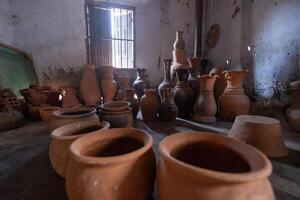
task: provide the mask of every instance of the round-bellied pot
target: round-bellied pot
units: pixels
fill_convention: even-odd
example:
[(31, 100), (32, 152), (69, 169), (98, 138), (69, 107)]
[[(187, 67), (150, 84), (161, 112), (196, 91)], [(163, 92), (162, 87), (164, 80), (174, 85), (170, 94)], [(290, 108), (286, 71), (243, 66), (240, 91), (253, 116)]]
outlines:
[(101, 85), (101, 89), (103, 97), (103, 99), (104, 103), (108, 102), (112, 102), (114, 100), (117, 90), (117, 84), (115, 80), (114, 81), (113, 72), (114, 67), (110, 66), (103, 66), (101, 69), (102, 74)]
[(160, 156), (157, 175), (158, 188), (160, 200), (222, 200), (226, 199), (235, 200), (245, 200), (254, 199), (275, 200), (274, 194), (269, 180), (268, 179), (272, 171), (272, 167), (270, 162), (264, 154), (250, 146), (234, 139), (206, 132), (190, 132), (176, 134), (166, 137), (159, 145), (159, 152)]
[(68, 164), (69, 160), (69, 147), (73, 141), (83, 136), (96, 131), (101, 134), (101, 131), (99, 132), (98, 131), (102, 130), (109, 129), (110, 125), (109, 123), (104, 121), (100, 122), (94, 121), (81, 121), (83, 122), (78, 122), (70, 124), (65, 125), (54, 130), (51, 134), (52, 140), (49, 148), (49, 152), (50, 160), (51, 164), (54, 169), (60, 176), (65, 177)]
[(51, 122), (54, 119), (53, 112), (61, 109), (61, 107), (50, 106), (46, 106), (44, 107), (40, 107), (39, 110), (40, 115), (43, 121), (47, 122)]
[(150, 199), (152, 195), (155, 175), (155, 159), (154, 154), (151, 148), (153, 143), (152, 137), (145, 132), (137, 129), (121, 128), (101, 131), (101, 134), (90, 134), (80, 138), (74, 142), (70, 147), (71, 158), (69, 164), (66, 179), (66, 187), (69, 200), (97, 200), (101, 199), (110, 200), (143, 200)]
[(62, 94), (61, 104), (63, 108), (76, 108), (81, 106), (81, 105), (77, 97), (77, 90), (73, 88), (61, 88)]
[(115, 112), (121, 111), (128, 110), (129, 106), (130, 106), (130, 102), (124, 101), (115, 101), (113, 102), (105, 103), (99, 106), (104, 110), (107, 111), (117, 111)]
[(140, 101), (141, 111), (144, 123), (145, 122), (154, 122), (156, 119), (158, 113), (159, 105), (159, 101), (156, 95), (156, 90), (154, 89), (146, 89), (144, 90), (144, 94), (142, 97)]
[(172, 59), (165, 59), (163, 60), (164, 64), (164, 79), (162, 83), (160, 84), (158, 88), (160, 98), (161, 102), (163, 98), (163, 89), (166, 88), (172, 88), (176, 85), (171, 81), (171, 71), (170, 71), (172, 63)]
[(163, 88), (162, 91), (162, 101), (159, 107), (158, 114), (159, 115), (159, 119), (163, 121), (170, 121), (175, 120), (178, 112), (178, 110), (174, 102), (174, 90), (171, 88)]
[(290, 89), (292, 97), (292, 104), (288, 109), (286, 112), (287, 117), (288, 121), (289, 124), (292, 129), (297, 132), (300, 132), (300, 81), (295, 81), (291, 83), (290, 84)]
[(149, 83), (147, 79), (146, 80), (147, 76), (145, 73), (146, 69), (144, 68), (140, 68), (139, 67), (135, 68), (135, 69), (137, 73), (137, 76), (134, 82), (133, 81), (133, 86), (136, 91), (136, 93), (138, 97), (139, 101), (141, 98), (144, 94), (144, 89), (148, 87), (149, 85)]
[(97, 115), (96, 114), (96, 109), (87, 107), (79, 107), (81, 108), (68, 109), (64, 109), (53, 112), (54, 119), (52, 120), (50, 125), (52, 130), (64, 125), (77, 122), (93, 120), (97, 122), (99, 122), (99, 119)]
[(118, 77), (119, 81), (118, 84), (119, 86), (117, 94), (115, 99), (119, 101), (125, 100), (126, 96), (126, 92), (125, 91), (128, 87), (129, 89), (129, 83), (130, 77), (128, 76), (120, 76)]
[(132, 110), (132, 112), (134, 119), (136, 119), (139, 109), (139, 104), (138, 100), (134, 97), (135, 93), (135, 89), (131, 88), (127, 88), (129, 89), (125, 89), (126, 95), (125, 101), (126, 101), (130, 102), (130, 106)]

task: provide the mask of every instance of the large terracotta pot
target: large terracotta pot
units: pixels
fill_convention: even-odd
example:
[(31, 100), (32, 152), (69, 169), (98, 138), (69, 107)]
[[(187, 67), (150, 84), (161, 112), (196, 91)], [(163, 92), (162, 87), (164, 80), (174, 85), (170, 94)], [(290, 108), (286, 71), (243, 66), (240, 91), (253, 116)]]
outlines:
[(113, 71), (114, 67), (110, 66), (103, 66), (101, 69), (102, 74), (101, 85), (101, 89), (103, 97), (103, 99), (104, 103), (108, 102), (112, 102), (114, 100), (117, 90), (117, 84), (115, 80), (113, 78)]
[(290, 83), (290, 89), (292, 96), (292, 100), (293, 104), (289, 107), (286, 113), (289, 125), (295, 131), (300, 132), (300, 81), (297, 81)]
[(80, 87), (80, 93), (85, 105), (90, 106), (94, 106), (98, 104), (101, 104), (101, 96), (99, 84), (96, 74), (95, 66), (90, 64), (88, 64), (84, 66), (83, 73), (81, 80)]
[(97, 115), (96, 114), (96, 109), (92, 108), (84, 107), (79, 107), (81, 108), (68, 109), (64, 109), (53, 112), (54, 119), (52, 120), (50, 125), (52, 130), (53, 130), (64, 125), (77, 122), (88, 121), (92, 120), (93, 121), (99, 122), (99, 119)]
[(174, 102), (174, 90), (171, 88), (163, 88), (162, 91), (162, 101), (159, 107), (158, 114), (159, 115), (159, 119), (163, 121), (170, 121), (175, 120), (178, 112), (178, 110)]
[(4, 131), (17, 128), (22, 126), (23, 124), (24, 116), (19, 112), (15, 110), (8, 110), (6, 111), (0, 112), (0, 131)]
[(129, 78), (131, 77), (127, 76), (121, 76), (117, 77), (119, 78), (119, 86), (117, 94), (115, 99), (119, 101), (125, 100), (126, 96), (126, 94), (125, 90), (129, 88)]
[(144, 89), (145, 89), (150, 86), (149, 85), (148, 80), (145, 78), (147, 77), (145, 73), (146, 69), (142, 68), (137, 68), (139, 67), (135, 68), (135, 69), (137, 73), (137, 77), (133, 84), (134, 89), (136, 90), (136, 94), (137, 94), (139, 101), (141, 98), (144, 94)]
[(144, 94), (140, 101), (141, 111), (144, 123), (145, 122), (154, 122), (156, 119), (159, 107), (159, 101), (156, 95), (156, 90), (154, 89), (145, 89), (144, 92)]
[(215, 101), (213, 92), (214, 84), (216, 80), (218, 77), (217, 75), (212, 76), (206, 75), (202, 75), (204, 76), (199, 76), (200, 90), (199, 95), (194, 105), (194, 107), (193, 112), (194, 110), (193, 120), (200, 122), (212, 122), (216, 121), (215, 115), (217, 111), (217, 106)]
[(223, 70), (219, 69), (221, 68), (214, 67), (214, 69), (213, 67), (209, 73), (210, 76), (216, 75), (220, 76), (219, 77), (216, 81), (214, 85), (214, 95), (216, 102), (219, 98), (223, 93), (226, 87), (226, 81), (224, 75), (222, 73)]
[(110, 102), (103, 104), (100, 106), (101, 108), (99, 112), (99, 116), (101, 120), (104, 120), (109, 122), (112, 128), (121, 128), (132, 127), (133, 125), (133, 117), (130, 106), (130, 103), (126, 101), (117, 101), (113, 102)]
[(134, 119), (136, 118), (139, 110), (139, 103), (137, 99), (135, 97), (135, 89), (129, 88), (127, 89), (125, 89), (126, 95), (125, 101), (126, 101), (130, 102), (130, 106), (132, 110), (132, 112)]
[(47, 122), (51, 122), (54, 118), (53, 112), (61, 109), (61, 107), (50, 106), (46, 106), (44, 107), (40, 107), (39, 109), (40, 117), (41, 117), (43, 121)]
[(81, 106), (77, 97), (77, 90), (73, 88), (61, 88), (62, 98), (61, 103), (63, 108), (75, 108)]
[(160, 99), (162, 101), (163, 96), (162, 92), (163, 94), (163, 89), (166, 88), (173, 88), (175, 86), (173, 82), (171, 80), (171, 71), (170, 71), (172, 63), (172, 59), (165, 59), (163, 60), (164, 64), (164, 79), (162, 83), (160, 84), (158, 88)]
[(194, 93), (191, 87), (187, 84), (188, 73), (187, 69), (177, 69), (175, 70), (178, 80), (175, 89), (174, 96), (174, 100), (176, 105), (178, 109), (178, 116), (181, 117), (189, 117), (191, 114), (193, 110), (194, 97)]
[(233, 121), (236, 116), (241, 115), (247, 115), (250, 109), (250, 101), (249, 97), (244, 94), (243, 84), (243, 80), (245, 76), (248, 71), (247, 70), (243, 70), (241, 71), (224, 71), (225, 74), (225, 78), (227, 82), (227, 85), (223, 93), (218, 100), (220, 118), (225, 121)]
[(189, 69), (188, 83), (193, 90), (196, 98), (199, 94), (200, 84), (198, 78), (199, 73), (201, 66), (201, 59), (200, 57), (197, 57), (193, 58), (188, 58), (189, 65)]
[(160, 200), (226, 200), (245, 200), (254, 199), (275, 200), (274, 194), (269, 180), (268, 179), (272, 171), (272, 167), (270, 161), (260, 152), (251, 146), (230, 138), (205, 132), (190, 132), (188, 133), (179, 133), (167, 137), (159, 144), (159, 152), (160, 156), (157, 175), (158, 188)]
[(73, 143), (70, 147), (71, 157), (66, 178), (66, 187), (69, 200), (118, 200), (122, 199), (127, 200), (143, 200), (150, 199), (152, 195), (155, 175), (155, 159), (154, 154), (151, 148), (153, 143), (152, 137), (143, 131), (136, 129), (123, 129), (113, 129), (101, 131), (101, 134), (90, 134), (80, 138)]
[(81, 121), (83, 122), (78, 122), (62, 126), (54, 130), (51, 134), (52, 140), (49, 148), (49, 152), (50, 160), (51, 164), (54, 169), (60, 176), (65, 177), (68, 164), (69, 160), (69, 146), (77, 139), (83, 136), (96, 131), (99, 133), (98, 130), (102, 130), (109, 129), (110, 125), (108, 122), (102, 121), (103, 122), (95, 121)]

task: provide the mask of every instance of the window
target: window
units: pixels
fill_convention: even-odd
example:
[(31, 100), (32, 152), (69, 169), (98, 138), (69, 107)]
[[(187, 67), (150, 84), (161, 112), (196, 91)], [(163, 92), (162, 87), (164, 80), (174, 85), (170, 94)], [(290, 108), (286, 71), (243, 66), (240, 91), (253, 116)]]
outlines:
[(107, 3), (99, 3), (88, 4), (86, 9), (87, 23), (87, 38), (88, 54), (89, 62), (97, 66), (111, 65), (117, 68), (133, 68), (135, 65), (135, 45), (134, 22), (134, 17), (135, 15), (133, 7), (123, 6)]

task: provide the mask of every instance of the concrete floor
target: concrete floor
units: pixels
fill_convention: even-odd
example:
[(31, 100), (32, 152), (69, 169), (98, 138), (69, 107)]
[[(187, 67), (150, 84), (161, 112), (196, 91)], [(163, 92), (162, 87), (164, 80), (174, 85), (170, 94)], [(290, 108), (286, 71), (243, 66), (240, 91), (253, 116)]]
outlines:
[[(48, 155), (48, 147), (51, 140), (49, 133), (48, 124), (43, 122), (27, 122), (24, 127), (17, 129), (0, 133), (0, 200), (63, 200), (67, 199), (64, 186), (64, 180), (57, 175), (51, 167)], [(270, 179), (272, 183), (277, 199), (282, 200), (293, 200), (300, 199), (300, 135), (289, 131), (284, 119), (281, 115), (275, 116), (282, 121), (286, 143), (291, 154), (287, 157), (282, 159), (273, 159), (272, 162), (274, 170)], [(210, 131), (225, 135), (233, 124), (224, 122), (219, 122), (208, 124), (201, 124), (179, 119), (174, 122), (158, 122), (146, 125), (140, 120), (136, 120), (135, 127), (148, 131), (154, 137), (154, 151), (156, 151), (159, 143), (165, 136), (182, 131)], [(154, 195), (157, 200), (157, 195)]]

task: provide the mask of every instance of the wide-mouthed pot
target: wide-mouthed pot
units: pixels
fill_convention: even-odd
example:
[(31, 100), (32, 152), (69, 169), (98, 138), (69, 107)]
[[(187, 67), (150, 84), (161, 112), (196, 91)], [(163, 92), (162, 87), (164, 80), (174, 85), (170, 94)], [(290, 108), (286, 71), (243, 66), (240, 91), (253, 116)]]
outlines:
[[(95, 121), (81, 121), (83, 122), (78, 122), (70, 124), (65, 125), (54, 130), (51, 134), (52, 140), (49, 148), (49, 152), (50, 160), (51, 164), (54, 169), (60, 176), (65, 177), (66, 172), (69, 159), (69, 147), (72, 142), (81, 137), (90, 133), (101, 130), (109, 129), (110, 125), (108, 122), (102, 121), (103, 122)], [(101, 133), (100, 131), (96, 133)]]
[(179, 133), (167, 137), (159, 144), (159, 152), (160, 156), (157, 175), (160, 200), (222, 200), (226, 199), (235, 200), (258, 199), (271, 200), (275, 199), (273, 191), (268, 177), (272, 171), (272, 167), (270, 161), (261, 152), (246, 144), (228, 137), (213, 134), (206, 132), (189, 132), (185, 133)]
[(133, 125), (133, 116), (131, 110), (131, 108), (126, 109), (128, 110), (120, 111), (106, 111), (102, 109), (100, 109), (99, 114), (99, 118), (100, 116), (101, 120), (108, 121), (111, 125), (112, 128), (125, 128), (132, 127)]
[(122, 199), (131, 200), (143, 200), (150, 199), (152, 195), (155, 175), (155, 158), (151, 147), (153, 143), (152, 137), (144, 131), (130, 128), (119, 128), (100, 131), (102, 134), (90, 134), (80, 138), (74, 142), (70, 147), (71, 158), (68, 168), (66, 179), (66, 187), (69, 200), (118, 200)]
[(130, 102), (126, 101), (113, 101), (115, 102), (111, 102), (105, 103), (100, 106), (103, 110), (107, 111), (112, 112), (116, 111), (117, 112), (123, 111), (128, 109), (130, 105)]

